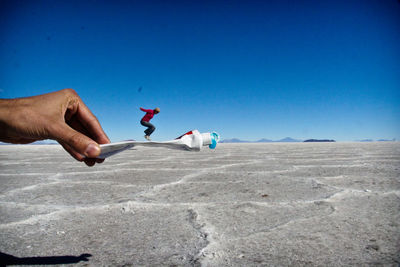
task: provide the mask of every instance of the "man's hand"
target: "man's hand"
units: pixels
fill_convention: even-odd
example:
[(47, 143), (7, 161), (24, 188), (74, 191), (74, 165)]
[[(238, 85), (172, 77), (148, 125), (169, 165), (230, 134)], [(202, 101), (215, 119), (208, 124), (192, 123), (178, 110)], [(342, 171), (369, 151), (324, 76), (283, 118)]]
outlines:
[(83, 161), (89, 166), (93, 166), (96, 162), (100, 164), (103, 160), (95, 158), (100, 155), (100, 149), (99, 144), (104, 144), (110, 142), (97, 119), (91, 112), (74, 90), (70, 89), (66, 89), (42, 95), (24, 98), (10, 99), (0, 99), (0, 141), (21, 144), (30, 143), (38, 140), (53, 139), (59, 142), (73, 157), (79, 161)]

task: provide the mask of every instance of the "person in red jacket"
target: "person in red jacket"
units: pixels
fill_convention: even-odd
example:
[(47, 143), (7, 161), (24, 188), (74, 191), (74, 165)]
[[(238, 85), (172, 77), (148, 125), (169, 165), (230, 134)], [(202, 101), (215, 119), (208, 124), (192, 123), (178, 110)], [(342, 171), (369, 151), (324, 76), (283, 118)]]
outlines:
[(153, 117), (154, 115), (159, 113), (160, 111), (160, 109), (158, 107), (153, 110), (149, 109), (144, 109), (140, 107), (140, 111), (141, 110), (146, 113), (140, 122), (142, 126), (149, 127), (144, 131), (146, 135), (143, 137), (149, 141), (151, 141), (150, 136), (154, 131), (155, 130), (155, 126), (151, 123), (149, 122)]

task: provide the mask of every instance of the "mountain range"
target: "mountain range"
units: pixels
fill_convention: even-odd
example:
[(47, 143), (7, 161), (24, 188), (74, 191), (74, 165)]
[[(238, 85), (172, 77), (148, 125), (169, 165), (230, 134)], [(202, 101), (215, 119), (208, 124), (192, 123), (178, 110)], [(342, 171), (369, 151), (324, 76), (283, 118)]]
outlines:
[(303, 142), (303, 140), (294, 139), (290, 137), (287, 137), (279, 140), (275, 140), (266, 139), (264, 138), (256, 141), (252, 141), (242, 140), (237, 138), (227, 139), (220, 141), (220, 143), (264, 143), (281, 142)]
[[(335, 140), (325, 139), (312, 139), (304, 140), (294, 139), (290, 137), (288, 137), (278, 140), (272, 140), (264, 138), (260, 139), (261, 140), (254, 141), (242, 140), (237, 138), (227, 139), (220, 141), (220, 143), (269, 143), (290, 142), (335, 142)], [(356, 142), (377, 142), (375, 141), (382, 142), (393, 142), (398, 141), (394, 138), (392, 139), (380, 139), (376, 140), (368, 139), (360, 140), (356, 140)]]
[(398, 141), (394, 138), (392, 139), (380, 139), (376, 140), (370, 139), (356, 140), (359, 142), (376, 142), (374, 141), (381, 142), (393, 142)]

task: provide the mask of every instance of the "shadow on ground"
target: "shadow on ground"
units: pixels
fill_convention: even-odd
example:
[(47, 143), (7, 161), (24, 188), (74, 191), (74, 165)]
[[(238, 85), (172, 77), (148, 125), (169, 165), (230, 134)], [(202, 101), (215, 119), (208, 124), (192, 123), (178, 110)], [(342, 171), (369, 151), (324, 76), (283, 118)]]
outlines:
[(82, 254), (79, 256), (58, 256), (36, 257), (21, 257), (21, 258), (0, 252), (0, 266), (19, 265), (47, 265), (68, 264), (77, 263), (81, 261), (90, 261), (87, 259), (93, 255), (90, 254)]

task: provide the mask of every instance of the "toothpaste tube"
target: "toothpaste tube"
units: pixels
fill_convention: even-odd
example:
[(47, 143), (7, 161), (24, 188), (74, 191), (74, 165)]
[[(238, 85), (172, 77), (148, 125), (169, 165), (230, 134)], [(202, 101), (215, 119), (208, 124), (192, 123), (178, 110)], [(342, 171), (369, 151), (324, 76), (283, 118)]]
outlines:
[(97, 157), (103, 159), (111, 156), (133, 147), (138, 146), (163, 147), (166, 148), (182, 150), (193, 151), (200, 151), (203, 146), (209, 146), (210, 149), (215, 149), (216, 146), (219, 140), (219, 136), (216, 132), (208, 133), (201, 133), (197, 130), (192, 130), (182, 135), (174, 140), (160, 142), (152, 141), (141, 142), (139, 141), (127, 141), (115, 143), (105, 144), (100, 145), (101, 149), (101, 154)]

